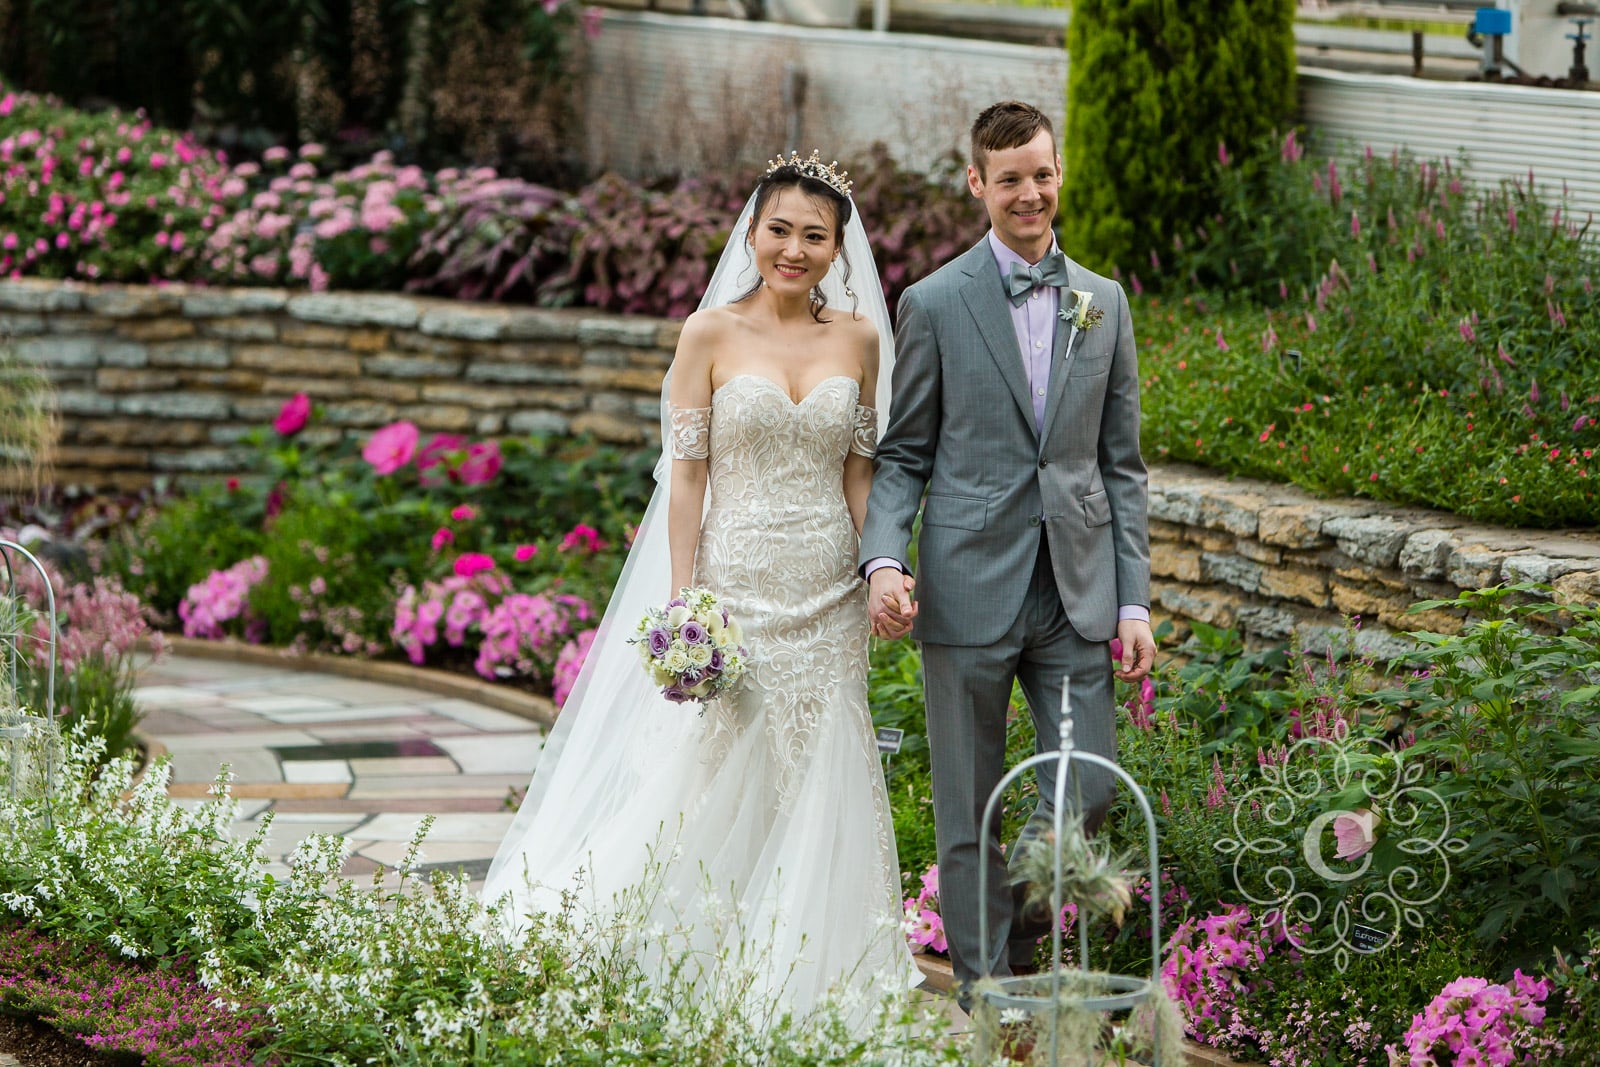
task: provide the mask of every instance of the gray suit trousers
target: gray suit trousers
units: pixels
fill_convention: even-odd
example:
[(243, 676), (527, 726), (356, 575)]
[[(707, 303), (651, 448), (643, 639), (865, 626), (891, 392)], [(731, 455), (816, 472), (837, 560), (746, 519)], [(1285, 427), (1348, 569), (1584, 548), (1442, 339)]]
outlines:
[[(1039, 752), (1058, 748), (1062, 678), (1069, 675), (1075, 747), (1115, 760), (1116, 752), (1112, 667), (1107, 643), (1086, 641), (1073, 629), (1061, 604), (1047, 546), (1042, 539), (1034, 574), (1018, 617), (996, 643), (980, 646), (922, 644), (942, 913), (956, 982), (967, 983), (987, 972), (999, 976), (1009, 974), (1011, 961), (1024, 962), (1032, 957), (1033, 941), (1009, 942), (1014, 910), (998, 822), (979, 833), (987, 798), (1005, 773), (1006, 722), (1014, 678), (1020, 683), (1034, 722)], [(1097, 829), (1116, 794), (1114, 777), (1102, 769), (1075, 766), (1065, 789), (1068, 807), (1082, 811), (1089, 830)], [(1037, 768), (1039, 801), (1022, 838), (1051, 826), (1056, 773), (1054, 763)], [(980, 945), (979, 908), (987, 908), (990, 944)], [(988, 865), (988, 899), (979, 901), (979, 864)]]

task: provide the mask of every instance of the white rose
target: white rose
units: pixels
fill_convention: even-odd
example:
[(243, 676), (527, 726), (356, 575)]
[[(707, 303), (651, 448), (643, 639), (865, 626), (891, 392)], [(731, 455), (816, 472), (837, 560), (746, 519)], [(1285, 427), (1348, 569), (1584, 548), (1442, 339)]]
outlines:
[(667, 613), (666, 622), (668, 627), (673, 630), (677, 630), (686, 621), (691, 617), (690, 610), (684, 606), (675, 606)]
[(712, 656), (712, 649), (704, 645), (698, 645), (690, 648), (687, 653), (690, 662), (696, 667), (704, 667), (710, 663)]
[(664, 660), (666, 668), (674, 674), (681, 674), (689, 668), (691, 662), (689, 655), (685, 649), (675, 647), (669, 651)]

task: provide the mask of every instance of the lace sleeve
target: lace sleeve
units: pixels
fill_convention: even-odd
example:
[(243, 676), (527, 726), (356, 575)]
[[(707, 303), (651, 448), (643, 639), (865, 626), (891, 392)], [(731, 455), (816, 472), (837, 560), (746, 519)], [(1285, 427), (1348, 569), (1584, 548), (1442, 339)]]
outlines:
[(854, 412), (853, 433), (850, 449), (853, 453), (870, 458), (874, 456), (876, 450), (878, 421), (875, 409), (857, 405)]
[(671, 406), (669, 415), (672, 459), (703, 460), (709, 456), (709, 442), (712, 408), (682, 408)]

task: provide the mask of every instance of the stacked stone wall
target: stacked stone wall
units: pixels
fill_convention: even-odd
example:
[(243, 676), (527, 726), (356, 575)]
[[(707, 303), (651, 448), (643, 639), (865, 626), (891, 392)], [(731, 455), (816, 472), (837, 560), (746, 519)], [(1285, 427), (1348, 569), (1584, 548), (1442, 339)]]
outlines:
[(656, 441), (660, 381), (677, 339), (677, 324), (576, 311), (518, 308), (388, 294), (294, 293), (281, 290), (81, 285), (24, 280), (0, 282), (0, 333), (22, 358), (43, 368), (56, 385), (63, 427), (55, 468), (57, 481), (124, 489), (142, 488), (163, 477), (180, 480), (236, 474), (247, 465), (246, 434), (269, 424), (287, 398), (305, 391), (324, 411), (313, 437), (361, 433), (399, 419), (411, 420), (423, 431), (486, 436), (587, 434), (624, 445)]
[[(0, 328), (21, 355), (45, 368), (57, 385), (63, 424), (55, 480), (111, 488), (139, 488), (163, 476), (188, 481), (243, 472), (249, 454), (244, 435), (269, 423), (288, 396), (306, 391), (323, 407), (323, 418), (308, 434), (361, 435), (396, 419), (410, 419), (424, 431), (486, 436), (589, 434), (624, 446), (656, 447), (660, 381), (677, 341), (678, 323), (573, 310), (552, 311), (382, 294), (317, 294), (248, 289), (154, 288), (0, 281)], [(1411, 604), (1505, 581), (1552, 584), (1558, 603), (1600, 602), (1600, 533), (1514, 530), (1474, 524), (1453, 515), (1359, 500), (1321, 500), (1291, 486), (1225, 477), (1196, 468), (1155, 466), (1150, 474), (1153, 607), (1157, 616), (1236, 628), (1250, 640), (1321, 649), (1342, 639), (1349, 616), (1360, 616), (1357, 643), (1378, 655), (1396, 649), (1396, 631), (1421, 627), (1451, 633), (1463, 620), (1447, 611), (1407, 614)]]

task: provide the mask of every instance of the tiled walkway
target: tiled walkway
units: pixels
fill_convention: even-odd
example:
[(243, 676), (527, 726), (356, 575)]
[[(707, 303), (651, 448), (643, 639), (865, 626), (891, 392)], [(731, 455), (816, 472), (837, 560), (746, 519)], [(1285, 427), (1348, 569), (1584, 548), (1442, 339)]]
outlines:
[[(224, 762), (234, 773), (232, 792), (242, 805), (236, 833), (249, 835), (265, 811), (275, 812), (268, 849), (277, 866), (308, 835), (319, 832), (345, 835), (353, 848), (344, 872), (355, 877), (399, 862), (424, 816), (436, 816), (422, 850), (423, 869), (465, 869), (477, 889), (512, 818), (511, 791), (526, 787), (543, 741), (543, 730), (532, 720), (466, 700), (442, 697), (412, 688), (307, 671), (291, 665), (259, 665), (168, 653), (159, 663), (142, 660), (135, 698), (145, 710), (140, 734), (173, 757), (170, 795), (201, 802)], [(963, 1033), (968, 1022), (952, 999), (937, 998), (953, 1033)]]
[(507, 798), (527, 785), (544, 733), (536, 723), (505, 711), (400, 686), (310, 672), (290, 666), (264, 666), (169, 654), (159, 663), (142, 662), (135, 698), (146, 711), (140, 733), (172, 755), (173, 796), (203, 798), (224, 761), (234, 771), (233, 793), (242, 803), (240, 834), (249, 834), (264, 811), (274, 811), (269, 852), (280, 862), (307, 834), (322, 832), (346, 835), (354, 849), (345, 872), (356, 876), (399, 861), (424, 815), (436, 817), (423, 849), (424, 866), (462, 868), (480, 882), (513, 814)]

